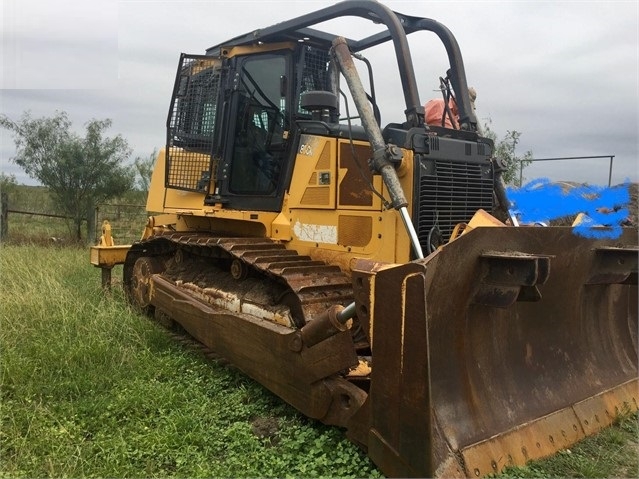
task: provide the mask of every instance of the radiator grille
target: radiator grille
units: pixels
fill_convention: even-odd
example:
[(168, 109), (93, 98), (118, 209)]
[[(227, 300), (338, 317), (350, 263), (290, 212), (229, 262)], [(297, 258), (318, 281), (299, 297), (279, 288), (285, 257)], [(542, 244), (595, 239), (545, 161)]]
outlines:
[(478, 209), (484, 209), (490, 212), (493, 207), (493, 175), (490, 165), (470, 162), (431, 161), (431, 168), (421, 168), (428, 173), (420, 176), (418, 194), (418, 207), (416, 227), (422, 248), (426, 248), (428, 235), (433, 226), (437, 225), (442, 235), (444, 241), (448, 241), (456, 224), (468, 221)]

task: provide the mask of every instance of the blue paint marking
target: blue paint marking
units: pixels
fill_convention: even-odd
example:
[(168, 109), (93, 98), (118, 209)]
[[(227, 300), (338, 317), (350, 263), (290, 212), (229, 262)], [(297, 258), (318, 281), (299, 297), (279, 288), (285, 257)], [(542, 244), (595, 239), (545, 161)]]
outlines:
[(586, 217), (582, 223), (573, 227), (574, 233), (583, 237), (599, 239), (616, 239), (622, 234), (622, 223), (629, 215), (628, 207), (630, 202), (629, 182), (613, 188), (587, 185), (565, 190), (559, 185), (551, 183), (549, 179), (541, 178), (532, 181), (520, 188), (507, 187), (507, 195), (513, 209), (522, 223), (531, 223), (546, 222), (568, 216), (584, 213)]

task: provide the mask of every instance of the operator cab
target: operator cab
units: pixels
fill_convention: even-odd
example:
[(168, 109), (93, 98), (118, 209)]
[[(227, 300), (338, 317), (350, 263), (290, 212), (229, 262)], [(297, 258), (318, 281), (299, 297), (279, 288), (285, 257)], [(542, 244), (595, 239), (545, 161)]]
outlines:
[[(386, 25), (387, 31), (357, 40), (345, 40), (353, 55), (366, 63), (370, 83), (367, 95), (377, 124), (381, 123), (373, 86), (372, 66), (359, 52), (386, 42), (393, 43), (401, 84), (397, 91), (405, 99), (405, 122), (388, 124), (383, 130), (383, 141), (413, 151), (413, 163), (420, 166), (413, 169), (413, 202), (411, 216), (421, 242), (428, 249), (433, 228), (437, 228), (445, 242), (455, 224), (468, 220), (477, 209), (493, 210), (494, 203), (493, 188), (497, 178), (492, 162), (493, 143), (477, 134), (477, 122), (470, 102), (461, 54), (453, 36), (444, 26), (430, 19), (410, 17), (393, 12), (374, 2), (344, 2), (329, 8), (238, 37), (208, 49), (205, 55), (181, 55), (167, 125), (165, 187), (203, 193), (204, 204), (234, 210), (280, 212), (290, 182), (302, 134), (367, 141), (369, 137), (363, 127), (352, 123), (357, 114), (340, 90), (338, 67), (330, 55), (335, 36), (307, 27), (335, 18), (355, 15)], [(457, 92), (460, 130), (425, 125), (423, 104), (420, 100), (406, 35), (419, 30), (433, 31), (445, 45), (450, 65), (446, 78), (448, 91)], [(461, 191), (456, 185), (469, 185)]]
[[(218, 57), (185, 54), (181, 56), (168, 122), (166, 183), (167, 187), (206, 193), (205, 204), (223, 204), (226, 208), (279, 211), (294, 157), (293, 147), (301, 131), (322, 131), (330, 135), (337, 123), (337, 100), (331, 118), (317, 119), (312, 106), (303, 104), (304, 92), (323, 92), (328, 95), (330, 58), (327, 51), (297, 42), (288, 44), (260, 45), (246, 49), (222, 49)], [(184, 155), (191, 154), (192, 161), (180, 161)], [(211, 158), (207, 165), (202, 163), (203, 154)], [(358, 138), (365, 139), (362, 128)]]

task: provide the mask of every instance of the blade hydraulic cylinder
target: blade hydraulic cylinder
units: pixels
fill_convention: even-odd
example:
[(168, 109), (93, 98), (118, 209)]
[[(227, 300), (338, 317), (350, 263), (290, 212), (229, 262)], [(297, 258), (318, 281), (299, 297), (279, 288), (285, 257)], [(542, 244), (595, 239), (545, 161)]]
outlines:
[(400, 149), (393, 145), (386, 145), (383, 139), (381, 131), (376, 121), (371, 107), (352, 59), (346, 40), (342, 37), (337, 37), (333, 42), (334, 54), (340, 69), (345, 78), (361, 119), (364, 128), (370, 141), (373, 154), (370, 164), (371, 169), (381, 175), (391, 199), (391, 206), (399, 211), (403, 222), (409, 236), (415, 257), (421, 260), (424, 256), (417, 235), (407, 210), (407, 202), (396, 172), (395, 166), (401, 162), (402, 155)]

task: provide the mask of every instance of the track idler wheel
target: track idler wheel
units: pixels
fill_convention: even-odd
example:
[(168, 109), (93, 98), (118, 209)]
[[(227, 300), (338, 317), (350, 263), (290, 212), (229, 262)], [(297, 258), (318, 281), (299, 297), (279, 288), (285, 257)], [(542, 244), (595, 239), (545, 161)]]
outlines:
[(162, 271), (163, 265), (159, 259), (151, 257), (141, 257), (136, 260), (133, 267), (131, 282), (131, 296), (135, 305), (143, 311), (147, 313), (151, 313), (153, 308), (151, 302), (151, 276)]
[(249, 270), (248, 266), (239, 259), (235, 259), (231, 262), (230, 271), (231, 275), (234, 279), (239, 281), (248, 278)]

